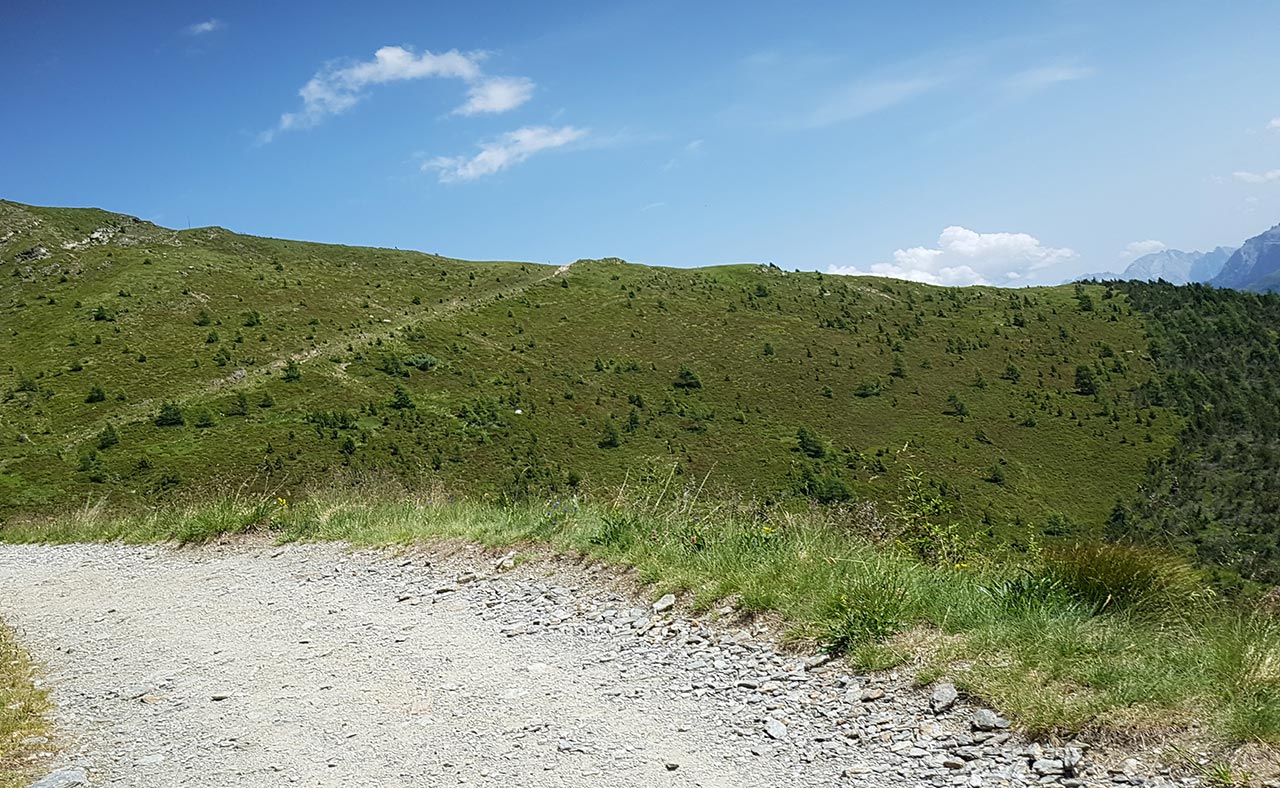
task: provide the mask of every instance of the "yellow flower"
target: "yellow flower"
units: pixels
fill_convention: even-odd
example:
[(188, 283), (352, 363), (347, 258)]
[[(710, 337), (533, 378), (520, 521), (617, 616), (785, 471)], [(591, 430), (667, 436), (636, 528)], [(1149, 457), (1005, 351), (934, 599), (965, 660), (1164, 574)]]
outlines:
[(286, 499), (282, 497), (278, 497), (277, 500), (278, 504), (283, 507), (288, 505), (287, 504), (287, 500)]

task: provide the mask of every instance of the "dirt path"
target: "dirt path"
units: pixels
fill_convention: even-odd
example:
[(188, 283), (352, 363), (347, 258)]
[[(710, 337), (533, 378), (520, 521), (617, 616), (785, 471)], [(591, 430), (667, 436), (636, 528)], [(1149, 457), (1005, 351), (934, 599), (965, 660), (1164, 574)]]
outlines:
[(626, 786), (978, 785), (1062, 783), (1073, 786), (1071, 754), (1029, 750), (992, 720), (978, 720), (962, 704), (934, 716), (928, 695), (894, 678), (856, 678), (836, 666), (779, 655), (740, 629), (683, 618), (674, 610), (653, 610), (606, 591), (578, 588), (525, 567), (497, 576), (483, 557), (446, 559), (350, 551), (336, 545), (273, 547), (247, 545), (183, 550), (81, 545), (64, 547), (0, 546), (0, 611), (48, 671), (64, 751), (56, 766), (84, 766), (94, 786)]

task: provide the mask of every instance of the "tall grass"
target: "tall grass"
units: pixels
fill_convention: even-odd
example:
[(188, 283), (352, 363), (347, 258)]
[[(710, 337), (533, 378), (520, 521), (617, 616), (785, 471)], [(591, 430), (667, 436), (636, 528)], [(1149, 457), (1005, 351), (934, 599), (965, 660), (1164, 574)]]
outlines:
[(92, 507), (55, 520), (10, 524), (0, 529), (0, 538), (12, 541), (118, 540), (198, 542), (222, 535), (264, 530), (282, 541), (341, 540), (357, 545), (391, 545), (455, 538), (496, 546), (533, 543), (633, 568), (658, 591), (684, 592), (696, 608), (733, 600), (743, 611), (775, 614), (787, 623), (792, 641), (845, 654), (862, 667), (879, 668), (910, 661), (926, 679), (947, 675), (962, 688), (1013, 716), (1034, 735), (1088, 733), (1122, 737), (1203, 726), (1224, 742), (1280, 741), (1280, 623), (1268, 613), (1238, 609), (1210, 593), (1194, 570), (1170, 555), (1111, 545), (1082, 545), (1010, 555), (937, 560), (940, 553), (904, 542), (893, 521), (863, 507), (777, 512), (746, 503), (705, 505), (692, 496), (642, 495), (602, 503), (571, 499), (510, 504), (453, 498), (444, 493), (414, 495), (398, 489), (331, 489), (299, 502), (224, 499), (162, 511), (117, 515)]
[(0, 622), (0, 788), (19, 788), (26, 785), (31, 775), (26, 757), (34, 749), (23, 741), (45, 732), (46, 724), (44, 714), (48, 705), (44, 692), (33, 685), (33, 669), (25, 654), (17, 644), (11, 631)]

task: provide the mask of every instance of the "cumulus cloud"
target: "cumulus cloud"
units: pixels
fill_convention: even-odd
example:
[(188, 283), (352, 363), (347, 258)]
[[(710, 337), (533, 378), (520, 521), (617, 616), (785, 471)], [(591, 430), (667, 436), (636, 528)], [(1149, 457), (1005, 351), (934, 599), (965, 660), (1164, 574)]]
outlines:
[(532, 96), (535, 86), (531, 80), (523, 77), (492, 77), (473, 85), (469, 90), (467, 103), (454, 110), (454, 114), (467, 116), (479, 114), (504, 112), (515, 108), (527, 102)]
[(1263, 172), (1237, 171), (1233, 173), (1233, 177), (1237, 180), (1247, 183), (1254, 184), (1262, 184), (1280, 180), (1280, 169), (1275, 169)]
[(1268, 124), (1267, 128), (1273, 130), (1280, 130), (1280, 117), (1272, 119)]
[(1135, 241), (1127, 244), (1121, 255), (1121, 259), (1135, 258), (1160, 251), (1166, 248), (1166, 244), (1157, 240), (1146, 240), (1142, 241)]
[(438, 54), (427, 51), (419, 54), (400, 46), (386, 46), (377, 50), (372, 60), (328, 65), (312, 77), (298, 92), (304, 104), (301, 110), (282, 114), (276, 127), (260, 135), (260, 141), (269, 142), (281, 132), (315, 126), (326, 118), (349, 110), (360, 101), (368, 87), (382, 83), (430, 78), (460, 79), (470, 85), (468, 101), (454, 112), (465, 115), (508, 111), (528, 101), (534, 89), (534, 82), (522, 77), (485, 77), (480, 64), (486, 55), (480, 52), (463, 53), (455, 49)]
[(1006, 78), (1001, 84), (1005, 91), (1016, 96), (1023, 96), (1035, 93), (1061, 83), (1088, 78), (1095, 73), (1095, 68), (1071, 65), (1050, 65), (1025, 70)]
[(958, 226), (950, 226), (941, 231), (936, 248), (918, 247), (895, 250), (892, 262), (875, 263), (864, 269), (858, 266), (830, 266), (828, 271), (834, 274), (882, 276), (947, 286), (986, 285), (1010, 286), (1021, 283), (1031, 275), (1042, 269), (1076, 260), (1077, 254), (1073, 249), (1044, 246), (1037, 238), (1025, 233), (982, 233)]
[(215, 18), (212, 18), (205, 21), (190, 25), (184, 30), (188, 35), (197, 36), (203, 35), (217, 31), (225, 27), (225, 23)]
[(555, 128), (544, 126), (531, 126), (509, 132), (494, 140), (482, 143), (480, 152), (473, 156), (437, 157), (422, 164), (423, 171), (437, 171), (439, 182), (446, 183), (463, 182), (494, 174), (524, 161), (540, 152), (561, 147), (582, 139), (588, 135), (586, 130), (570, 126)]

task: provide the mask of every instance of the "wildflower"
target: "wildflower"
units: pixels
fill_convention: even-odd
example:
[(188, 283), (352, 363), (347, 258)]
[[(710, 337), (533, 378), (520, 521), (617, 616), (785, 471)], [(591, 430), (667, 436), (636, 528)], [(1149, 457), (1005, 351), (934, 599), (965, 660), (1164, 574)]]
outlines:
[(277, 503), (282, 507), (287, 507), (287, 500), (283, 497), (277, 497)]

